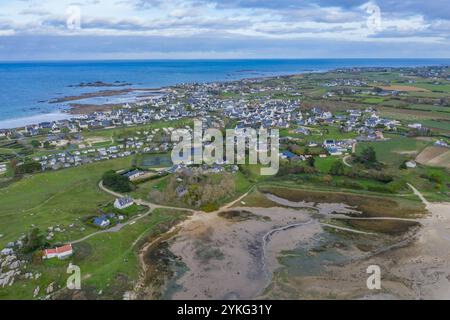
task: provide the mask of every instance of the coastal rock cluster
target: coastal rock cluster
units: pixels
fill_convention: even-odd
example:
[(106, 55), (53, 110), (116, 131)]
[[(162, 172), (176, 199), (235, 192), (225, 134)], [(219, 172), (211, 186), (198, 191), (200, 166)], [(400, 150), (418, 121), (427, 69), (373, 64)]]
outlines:
[(2, 249), (0, 252), (0, 287), (3, 288), (8, 286), (12, 286), (16, 280), (36, 280), (40, 278), (42, 274), (38, 273), (25, 272), (27, 265), (27, 261), (20, 258), (17, 252), (23, 245), (22, 238), (21, 238), (15, 242), (8, 243), (7, 247)]
[(19, 260), (15, 254), (13, 249), (9, 248), (4, 248), (0, 253), (1, 254), (0, 259), (0, 287), (12, 286), (17, 277), (21, 275), (22, 271), (20, 270), (21, 266), (25, 266), (26, 261), (22, 260)]

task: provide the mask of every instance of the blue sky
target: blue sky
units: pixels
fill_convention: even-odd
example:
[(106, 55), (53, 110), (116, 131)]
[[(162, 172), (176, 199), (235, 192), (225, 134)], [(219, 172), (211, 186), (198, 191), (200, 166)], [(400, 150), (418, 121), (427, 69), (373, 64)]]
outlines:
[(372, 0), (350, 0), (346, 1), (326, 0), (272, 0), (101, 0), (0, 0), (0, 60), (81, 59), (126, 59), (235, 58), (411, 58), (415, 57), (450, 58), (450, 1), (446, 0)]

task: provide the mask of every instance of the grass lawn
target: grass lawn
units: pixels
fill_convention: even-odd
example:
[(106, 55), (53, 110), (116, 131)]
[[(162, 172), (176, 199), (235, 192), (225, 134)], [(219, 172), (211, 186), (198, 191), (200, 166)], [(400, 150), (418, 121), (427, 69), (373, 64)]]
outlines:
[(150, 215), (131, 225), (127, 226), (118, 232), (101, 234), (95, 236), (81, 243), (74, 245), (75, 255), (62, 261), (56, 259), (46, 260), (30, 264), (28, 268), (30, 271), (43, 273), (38, 280), (20, 280), (12, 286), (0, 290), (0, 299), (31, 299), (35, 287), (39, 285), (41, 289), (39, 297), (45, 296), (44, 290), (53, 281), (59, 288), (64, 286), (69, 275), (65, 272), (70, 262), (80, 267), (82, 280), (81, 284), (83, 289), (95, 295), (100, 291), (104, 292), (97, 298), (121, 299), (124, 291), (130, 290), (139, 273), (139, 265), (136, 248), (140, 241), (168, 228), (177, 220), (183, 217), (184, 213), (180, 211), (157, 209)]
[(131, 158), (122, 158), (56, 171), (41, 173), (26, 177), (0, 190), (0, 234), (4, 234), (0, 241), (0, 247), (11, 241), (15, 241), (22, 234), (34, 225), (44, 230), (51, 226), (60, 225), (66, 226), (73, 223), (77, 226), (71, 229), (67, 228), (67, 233), (56, 234), (58, 240), (62, 241), (77, 238), (84, 234), (92, 232), (87, 226), (85, 231), (81, 231), (82, 223), (80, 219), (85, 216), (95, 214), (98, 208), (113, 200), (113, 197), (99, 190), (97, 184), (104, 172), (111, 169), (116, 170), (130, 166)]
[(324, 158), (316, 157), (315, 160), (315, 165), (314, 165), (321, 173), (328, 174), (331, 167), (334, 162), (338, 161), (342, 161), (342, 159), (337, 157), (328, 157)]
[(388, 165), (397, 168), (405, 160), (413, 158), (422, 150), (429, 144), (429, 142), (412, 138), (402, 136), (394, 135), (386, 135), (385, 138), (390, 138), (390, 140), (377, 142), (364, 142), (358, 143), (356, 149), (356, 153), (360, 153), (365, 147), (372, 146), (376, 153), (378, 160)]

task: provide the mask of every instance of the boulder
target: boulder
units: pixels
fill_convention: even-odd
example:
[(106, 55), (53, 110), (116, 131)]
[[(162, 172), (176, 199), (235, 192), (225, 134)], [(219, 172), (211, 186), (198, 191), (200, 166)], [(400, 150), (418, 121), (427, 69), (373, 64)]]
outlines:
[(34, 290), (33, 296), (34, 298), (37, 297), (38, 293), (39, 295), (40, 288), (38, 285)]
[(46, 290), (46, 293), (49, 294), (53, 293), (54, 289), (54, 284), (53, 282), (49, 284)]

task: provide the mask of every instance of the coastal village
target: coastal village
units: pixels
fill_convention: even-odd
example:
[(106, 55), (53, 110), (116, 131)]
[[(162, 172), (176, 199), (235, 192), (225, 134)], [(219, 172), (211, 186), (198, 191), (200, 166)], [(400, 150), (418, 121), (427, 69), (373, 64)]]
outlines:
[[(34, 140), (45, 150), (50, 150), (39, 156), (29, 155), (33, 160), (40, 163), (42, 170), (56, 170), (93, 162), (129, 156), (138, 153), (166, 152), (172, 149), (170, 138), (171, 133), (175, 128), (171, 126), (147, 130), (135, 130), (133, 135), (109, 141), (100, 141), (96, 143), (95, 139), (84, 138), (84, 133), (121, 128), (136, 128), (160, 121), (174, 123), (189, 119), (201, 120), (205, 128), (249, 128), (271, 128), (288, 129), (297, 135), (309, 136), (314, 131), (326, 126), (334, 126), (344, 133), (357, 133), (355, 139), (359, 141), (384, 141), (383, 132), (395, 132), (400, 126), (426, 135), (429, 129), (419, 123), (404, 123), (398, 120), (380, 116), (375, 108), (355, 109), (350, 108), (342, 112), (334, 113), (319, 105), (306, 110), (301, 104), (301, 93), (294, 86), (286, 85), (266, 85), (263, 79), (251, 79), (229, 83), (185, 84), (166, 89), (163, 94), (132, 104), (128, 103), (117, 109), (75, 116), (71, 119), (41, 123), (13, 129), (0, 129), (0, 136), (10, 140)], [(309, 144), (323, 146), (327, 155), (339, 155), (347, 152), (356, 141), (327, 141), (316, 136)], [(330, 88), (338, 86), (367, 87), (367, 82), (354, 79), (338, 79), (323, 85)], [(368, 94), (379, 96), (402, 94), (395, 90), (381, 90), (365, 89)], [(289, 99), (275, 98), (266, 94), (273, 91), (282, 93), (293, 92), (299, 96), (295, 99), (289, 93)], [(0, 174), (7, 171), (8, 161), (0, 163)], [(329, 97), (339, 94), (334, 91), (328, 91), (323, 97)], [(431, 70), (427, 76), (437, 76)], [(101, 142), (106, 145), (97, 148)], [(239, 92), (238, 98), (232, 96)], [(446, 144), (442, 140), (437, 143)]]
[[(436, 148), (450, 150), (448, 136), (441, 134), (434, 136), (431, 128), (419, 120), (388, 116), (374, 105), (349, 103), (338, 110), (329, 107), (330, 100), (363, 95), (376, 98), (405, 96), (408, 91), (401, 87), (389, 88), (390, 82), (383, 83), (352, 78), (353, 74), (362, 69), (344, 69), (334, 71), (338, 75), (347, 76), (320, 82), (319, 91), (320, 102), (305, 101), (304, 91), (293, 81), (286, 81), (281, 77), (199, 84), (182, 84), (161, 90), (160, 94), (148, 97), (137, 102), (80, 115), (74, 115), (70, 119), (40, 123), (12, 129), (0, 129), (0, 141), (3, 147), (21, 151), (26, 144), (34, 147), (23, 153), (15, 152), (0, 155), (0, 175), (7, 175), (11, 170), (32, 163), (32, 173), (54, 171), (132, 156), (169, 154), (173, 147), (171, 136), (173, 131), (180, 128), (192, 132), (192, 120), (201, 120), (204, 128), (233, 129), (255, 128), (280, 129), (280, 158), (289, 163), (306, 162), (313, 158), (342, 160), (345, 166), (352, 167), (346, 160), (356, 153), (356, 146), (361, 143), (383, 143), (395, 137), (416, 137), (427, 138)], [(129, 196), (117, 196), (112, 203), (91, 212), (87, 220), (79, 219), (69, 224), (50, 225), (44, 232), (47, 248), (39, 252), (42, 259), (67, 259), (76, 253), (71, 242), (55, 241), (58, 237), (74, 230), (81, 233), (91, 226), (99, 233), (114, 228), (119, 228), (143, 216), (143, 207)], [(146, 170), (137, 165), (117, 172), (131, 182), (144, 181), (155, 176), (161, 177), (181, 172), (188, 177), (222, 173), (237, 175), (241, 168), (224, 160), (211, 165), (193, 166), (188, 163), (177, 165), (165, 163), (156, 169)], [(21, 258), (19, 252), (23, 249), (26, 236), (22, 234), (16, 241), (12, 241), (0, 250), (0, 288), (11, 287), (18, 280), (38, 280), (41, 276), (40, 272), (30, 272), (27, 268), (29, 262)], [(426, 79), (441, 79), (445, 72), (439, 68), (404, 69), (400, 75), (410, 78), (420, 76)], [(33, 297), (49, 298), (57, 287), (53, 282), (44, 288), (35, 287)], [(176, 198), (183, 198), (188, 191), (182, 178), (177, 176)], [(408, 170), (414, 170), (417, 165), (415, 158), (411, 157), (403, 165)], [(408, 80), (408, 85), (414, 85), (415, 80)], [(369, 68), (366, 72), (381, 71)]]

